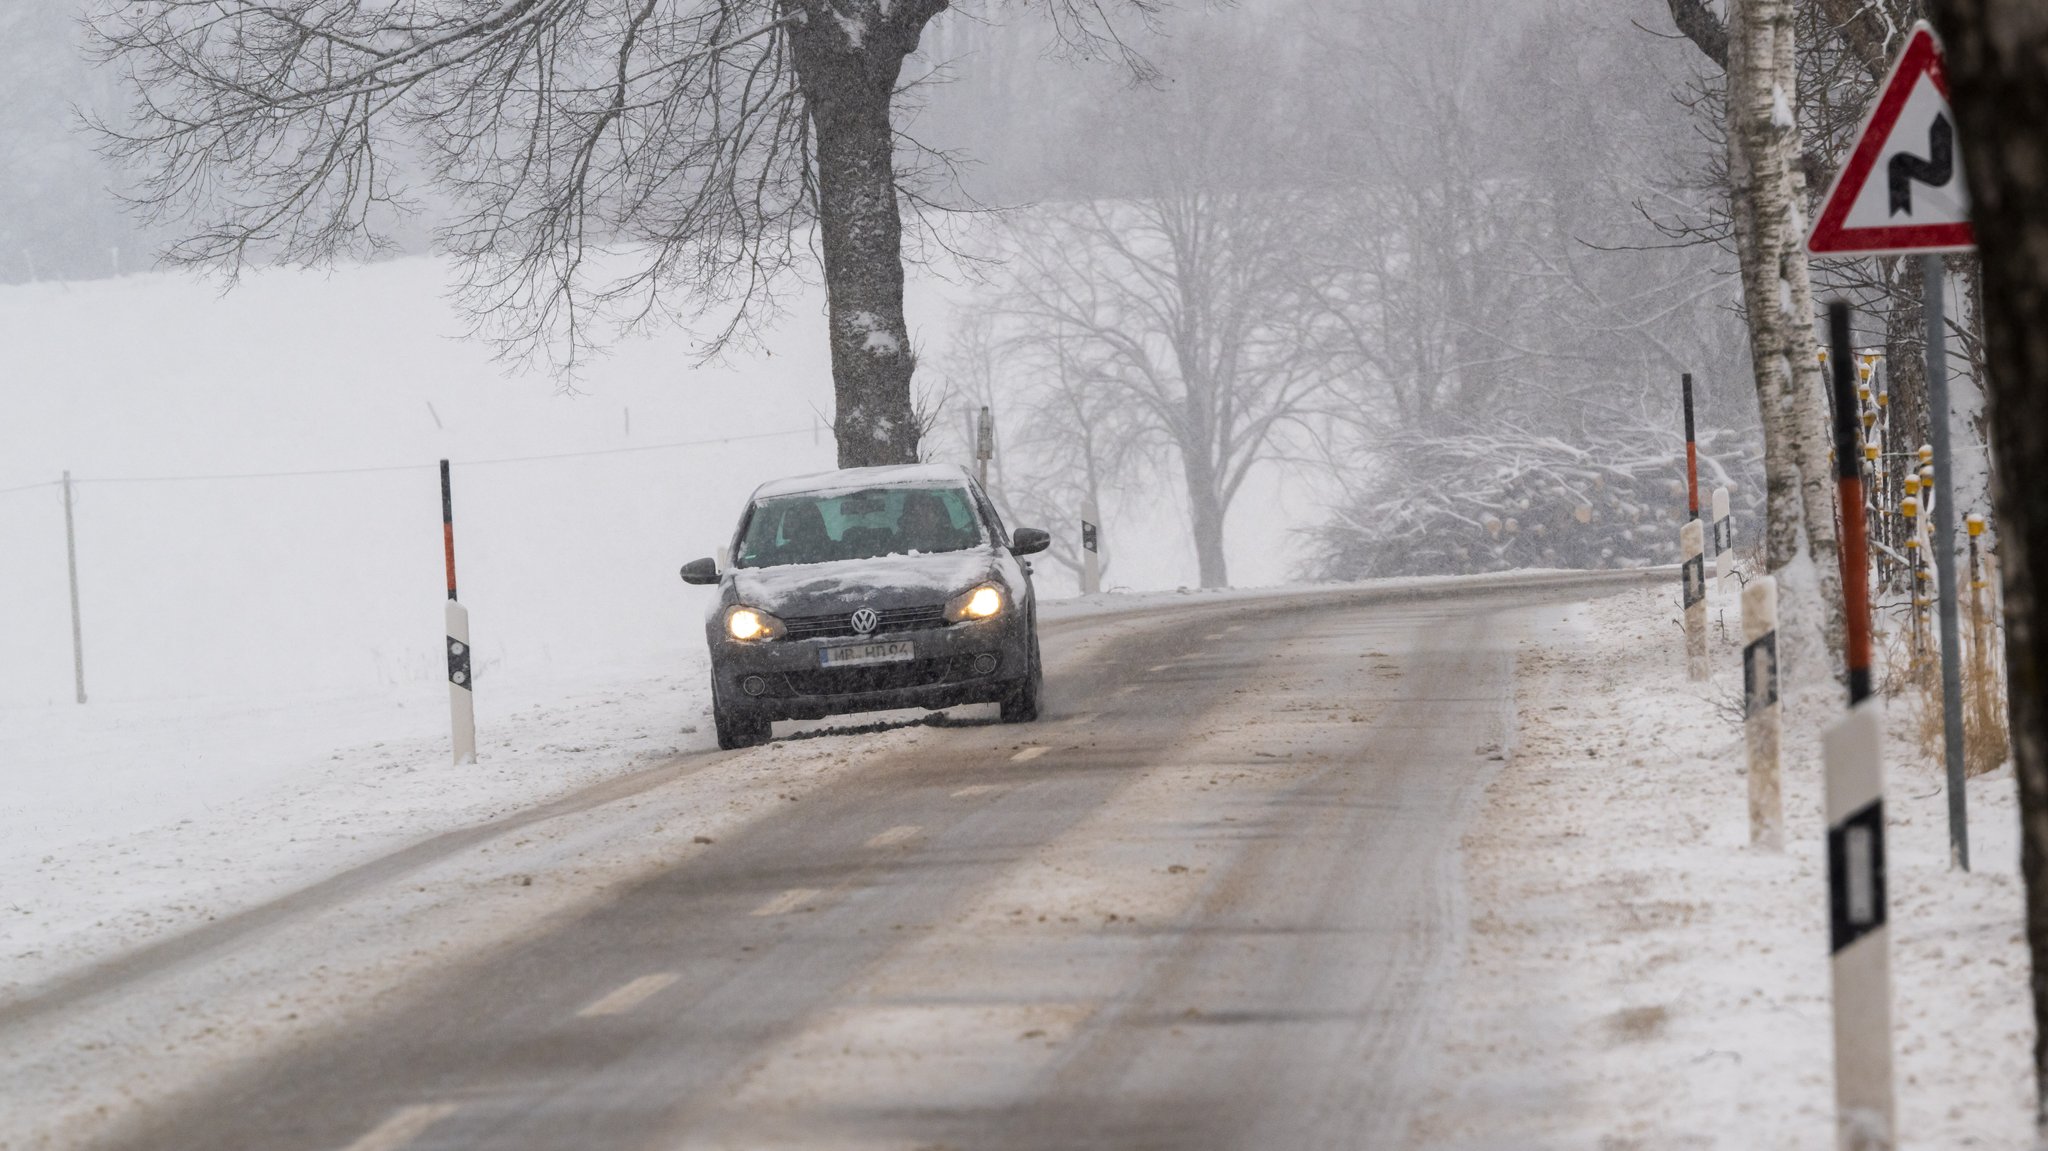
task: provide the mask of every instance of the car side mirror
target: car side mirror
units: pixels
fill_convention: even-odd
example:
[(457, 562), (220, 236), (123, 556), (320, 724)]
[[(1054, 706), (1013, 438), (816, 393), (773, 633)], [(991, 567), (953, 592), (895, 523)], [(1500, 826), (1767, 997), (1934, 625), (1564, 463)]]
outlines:
[(720, 577), (716, 560), (709, 558), (702, 558), (683, 565), (680, 571), (681, 579), (686, 583), (696, 585), (711, 585), (719, 582)]
[(1016, 555), (1028, 555), (1046, 550), (1052, 544), (1049, 532), (1041, 529), (1020, 527), (1014, 531), (1010, 550)]

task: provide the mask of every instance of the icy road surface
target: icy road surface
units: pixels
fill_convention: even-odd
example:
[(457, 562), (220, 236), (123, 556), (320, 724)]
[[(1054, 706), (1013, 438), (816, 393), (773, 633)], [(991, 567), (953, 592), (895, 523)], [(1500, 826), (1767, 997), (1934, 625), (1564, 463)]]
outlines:
[[(808, 1147), (1249, 1148), (1398, 1145), (1437, 1068), (1430, 1031), (1465, 948), (1459, 839), (1513, 732), (1514, 648), (1531, 608), (1641, 585), (1644, 576), (1537, 576), (1449, 589), (1368, 589), (1181, 602), (1047, 623), (1048, 714), (1034, 726), (968, 722), (874, 734), (813, 734), (742, 753), (700, 753), (481, 829), (450, 834), (4, 1005), (0, 1034), (17, 1085), (45, 1080), (67, 1122), (30, 1140), (156, 1151)], [(793, 761), (834, 765), (714, 835), (692, 835), (692, 783), (752, 770), (764, 787)], [(139, 1016), (222, 1016), (182, 1039), (211, 1054), (179, 1083), (180, 1042), (135, 1043)], [(489, 945), (456, 946), (445, 922), (467, 918)], [(223, 1026), (239, 1033), (231, 1058), (204, 1042)]]

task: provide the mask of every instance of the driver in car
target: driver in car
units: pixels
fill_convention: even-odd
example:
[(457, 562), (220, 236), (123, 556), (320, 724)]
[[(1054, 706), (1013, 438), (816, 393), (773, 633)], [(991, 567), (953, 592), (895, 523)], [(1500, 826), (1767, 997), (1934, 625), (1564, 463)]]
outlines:
[(941, 499), (930, 492), (914, 490), (906, 494), (897, 520), (896, 531), (897, 551), (904, 552), (932, 553), (957, 550), (972, 544), (972, 539), (962, 539), (965, 534), (954, 524)]

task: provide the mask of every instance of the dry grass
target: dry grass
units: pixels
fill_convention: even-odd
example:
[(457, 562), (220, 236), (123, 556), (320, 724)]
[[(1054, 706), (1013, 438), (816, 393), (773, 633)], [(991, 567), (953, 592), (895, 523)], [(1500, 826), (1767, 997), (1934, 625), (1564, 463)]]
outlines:
[[(2003, 672), (2002, 635), (1995, 599), (1995, 582), (1986, 578), (1991, 587), (1978, 592), (1976, 602), (1967, 598), (1961, 603), (1964, 760), (1966, 775), (1984, 774), (1998, 768), (2008, 758), (2007, 703)], [(1944, 754), (1944, 730), (1939, 651), (1932, 611), (1926, 612), (1916, 633), (1907, 605), (1895, 602), (1878, 609), (1884, 621), (1874, 643), (1883, 668), (1879, 691), (1912, 707), (1912, 731), (1922, 754), (1931, 762), (1939, 762)]]
[(1971, 775), (1983, 774), (1999, 767), (2009, 756), (2007, 700), (2004, 669), (2001, 615), (1997, 608), (1997, 581), (1988, 556), (1985, 562), (1984, 589), (1972, 591), (1964, 603), (1964, 719), (1966, 772)]

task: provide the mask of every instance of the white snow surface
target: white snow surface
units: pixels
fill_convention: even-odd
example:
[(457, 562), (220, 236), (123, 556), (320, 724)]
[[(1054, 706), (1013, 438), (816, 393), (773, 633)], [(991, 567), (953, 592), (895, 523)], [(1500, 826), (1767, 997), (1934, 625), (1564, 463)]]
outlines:
[[(1794, 695), (1785, 715), (1785, 852), (1748, 847), (1745, 755), (1737, 717), (1741, 690), (1738, 606), (1727, 602), (1712, 683), (1686, 682), (1675, 593), (1645, 589), (1569, 610), (1549, 634), (1531, 637), (1518, 662), (1518, 740), (1466, 839), (1471, 926), (1435, 1102), (1416, 1125), (1417, 1145), (1460, 1149), (1510, 1147), (1808, 1149), (1834, 1146), (1827, 886), (1818, 735), (1844, 708), (1832, 681)], [(2032, 1149), (2031, 1027), (2017, 843), (2016, 792), (2010, 764), (1967, 785), (1974, 871), (1950, 871), (1942, 768), (1911, 741), (1909, 706), (1888, 709), (1886, 802), (1898, 1118), (1902, 1149)]]

